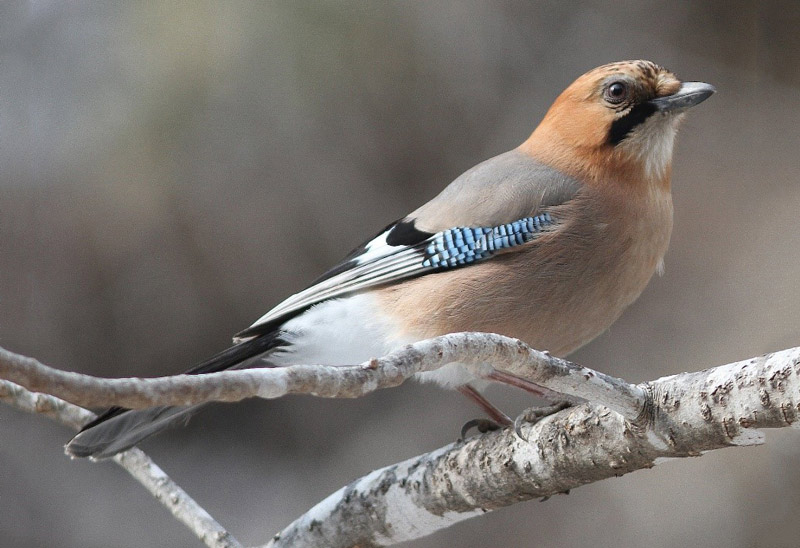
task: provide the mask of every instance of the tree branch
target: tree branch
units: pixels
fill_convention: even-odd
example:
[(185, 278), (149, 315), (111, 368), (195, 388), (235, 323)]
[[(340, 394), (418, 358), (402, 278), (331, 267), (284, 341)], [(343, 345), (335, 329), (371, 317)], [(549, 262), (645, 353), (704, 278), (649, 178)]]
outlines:
[(32, 391), (48, 393), (83, 407), (95, 407), (117, 405), (133, 409), (164, 405), (186, 405), (215, 401), (233, 402), (252, 397), (271, 399), (297, 393), (336, 398), (359, 397), (377, 389), (397, 386), (416, 373), (435, 370), (449, 363), (459, 362), (470, 368), (490, 363), (497, 369), (517, 375), (556, 392), (573, 401), (587, 400), (603, 404), (633, 420), (642, 412), (646, 397), (644, 389), (624, 381), (530, 348), (519, 340), (493, 334), (475, 333), (455, 333), (412, 344), (385, 357), (373, 359), (365, 364), (342, 367), (311, 365), (239, 370), (197, 375), (179, 375), (146, 379), (138, 378), (104, 379), (51, 368), (35, 360), (0, 348), (0, 377), (23, 386)]
[(581, 485), (651, 467), (666, 458), (697, 456), (712, 449), (763, 443), (763, 434), (752, 429), (797, 426), (800, 413), (800, 347), (708, 370), (662, 378), (641, 387), (654, 395), (638, 420), (631, 421), (603, 406), (591, 404), (570, 408), (523, 428), (527, 443), (509, 430), (490, 433), (372, 472), (329, 496), (273, 538), (264, 548), (326, 546), (330, 548), (384, 546), (425, 536), (458, 522), (518, 502), (563, 493)]
[[(419, 371), (429, 371), (453, 361), (472, 366), (485, 363), (586, 403), (561, 411), (523, 429), (527, 442), (507, 430), (473, 438), (374, 472), (337, 491), (294, 522), (265, 546), (272, 548), (287, 546), (379, 546), (419, 538), (462, 520), (524, 500), (554, 495), (584, 484), (656, 465), (660, 459), (693, 456), (724, 447), (763, 443), (763, 435), (755, 429), (797, 426), (800, 418), (800, 347), (694, 373), (685, 373), (635, 385), (530, 349), (516, 340), (489, 334), (466, 333), (449, 335), (411, 345), (391, 355), (355, 367), (298, 366), (150, 379), (102, 379), (54, 370), (31, 359), (0, 350), (0, 374), (32, 387), (43, 387), (89, 405), (115, 404), (133, 407), (198, 403), (211, 400), (234, 401), (252, 396), (274, 398), (291, 393), (304, 393), (327, 397), (357, 397), (379, 388), (395, 386)], [(90, 415), (58, 399), (32, 394), (14, 405), (53, 416), (76, 427)], [(7, 399), (11, 393), (30, 394), (9, 382), (1, 382), (0, 399)], [(207, 535), (203, 540), (210, 546), (237, 546), (231, 538), (229, 544), (211, 544)], [(159, 472), (152, 472), (153, 484), (158, 485)], [(211, 528), (217, 535), (225, 535), (224, 530)]]
[[(242, 548), (241, 544), (217, 522), (141, 450), (135, 448), (113, 456), (113, 461), (123, 468), (141, 484), (158, 500), (166, 507), (175, 518), (186, 526), (209, 548)], [(95, 417), (94, 413), (47, 394), (33, 393), (20, 386), (5, 380), (0, 380), (0, 400), (16, 408), (33, 413), (41, 414), (76, 430)]]

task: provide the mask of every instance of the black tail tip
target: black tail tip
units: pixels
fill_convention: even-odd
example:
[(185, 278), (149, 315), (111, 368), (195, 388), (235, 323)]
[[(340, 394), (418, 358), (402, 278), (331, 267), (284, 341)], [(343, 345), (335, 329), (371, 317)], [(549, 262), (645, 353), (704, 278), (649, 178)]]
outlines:
[(92, 430), (82, 430), (71, 439), (64, 447), (64, 453), (71, 458), (88, 458), (92, 460), (100, 460), (109, 458), (131, 447), (112, 443), (106, 438), (95, 436), (96, 432)]
[(99, 455), (102, 453), (102, 448), (95, 447), (76, 442), (75, 437), (64, 446), (64, 453), (71, 458), (90, 458), (94, 459), (107, 458)]

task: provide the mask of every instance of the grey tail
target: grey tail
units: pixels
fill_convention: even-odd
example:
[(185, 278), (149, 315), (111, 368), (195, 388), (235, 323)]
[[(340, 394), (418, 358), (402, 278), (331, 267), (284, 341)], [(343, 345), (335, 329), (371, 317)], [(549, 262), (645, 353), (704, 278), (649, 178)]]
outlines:
[[(66, 444), (65, 451), (68, 455), (75, 457), (107, 458), (131, 448), (146, 438), (170, 426), (184, 423), (206, 403), (191, 406), (179, 407), (163, 406), (139, 410), (131, 410), (119, 407), (111, 407), (83, 427), (81, 431)], [(200, 374), (257, 366), (268, 366), (264, 361), (252, 362), (248, 359), (265, 353), (285, 344), (278, 331), (273, 331), (233, 346), (219, 353), (184, 373), (189, 374)]]

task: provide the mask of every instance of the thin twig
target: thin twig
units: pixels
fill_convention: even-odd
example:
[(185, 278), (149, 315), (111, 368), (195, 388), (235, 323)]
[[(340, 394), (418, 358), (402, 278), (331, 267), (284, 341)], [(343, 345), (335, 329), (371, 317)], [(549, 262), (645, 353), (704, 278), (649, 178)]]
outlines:
[[(242, 548), (241, 544), (179, 486), (141, 450), (135, 448), (114, 456), (113, 460), (140, 483), (171, 512), (173, 516), (187, 527), (210, 548)], [(75, 430), (96, 416), (92, 412), (50, 395), (31, 392), (20, 386), (8, 381), (0, 380), (0, 400), (16, 408), (33, 413), (44, 415)]]

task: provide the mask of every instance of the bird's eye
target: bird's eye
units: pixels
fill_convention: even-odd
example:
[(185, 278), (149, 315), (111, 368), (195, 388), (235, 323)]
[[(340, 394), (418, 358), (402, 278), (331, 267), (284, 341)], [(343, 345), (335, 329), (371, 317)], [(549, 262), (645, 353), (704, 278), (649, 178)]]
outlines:
[(621, 103), (627, 99), (629, 94), (629, 87), (627, 83), (619, 81), (616, 81), (609, 84), (606, 88), (604, 94), (604, 99), (611, 104), (617, 104)]

